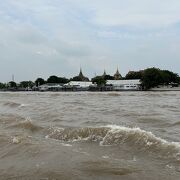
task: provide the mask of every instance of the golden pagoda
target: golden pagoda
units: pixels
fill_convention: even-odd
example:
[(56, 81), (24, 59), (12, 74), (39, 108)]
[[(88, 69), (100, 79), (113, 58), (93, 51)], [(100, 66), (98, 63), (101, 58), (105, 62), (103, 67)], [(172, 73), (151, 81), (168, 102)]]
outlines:
[(123, 78), (122, 77), (120, 73), (119, 74), (119, 69), (117, 67), (117, 70), (115, 74), (114, 73), (114, 78), (115, 80), (119, 80)]

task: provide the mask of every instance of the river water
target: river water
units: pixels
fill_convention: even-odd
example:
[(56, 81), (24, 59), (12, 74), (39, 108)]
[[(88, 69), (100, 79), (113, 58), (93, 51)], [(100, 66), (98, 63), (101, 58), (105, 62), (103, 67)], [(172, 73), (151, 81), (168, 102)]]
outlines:
[(16, 92), (0, 92), (0, 179), (45, 180), (114, 180), (118, 179), (127, 180), (161, 180), (180, 180), (180, 92), (75, 92)]

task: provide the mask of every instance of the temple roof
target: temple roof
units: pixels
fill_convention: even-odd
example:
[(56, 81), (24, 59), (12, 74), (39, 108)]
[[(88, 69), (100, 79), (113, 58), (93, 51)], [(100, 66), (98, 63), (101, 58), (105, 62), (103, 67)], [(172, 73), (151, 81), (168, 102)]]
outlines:
[(79, 75), (74, 77), (73, 79), (77, 81), (89, 81), (89, 79), (83, 75), (82, 70), (82, 68), (80, 68), (80, 70)]
[(115, 80), (121, 79), (122, 77), (120, 73), (119, 74), (119, 69), (117, 67), (117, 70), (115, 74), (114, 75)]
[(120, 75), (118, 68), (115, 74), (117, 75)]
[(79, 77), (84, 77), (83, 73), (82, 72), (82, 68), (80, 68)]
[(106, 74), (106, 70), (104, 70), (103, 76), (104, 76), (108, 75)]

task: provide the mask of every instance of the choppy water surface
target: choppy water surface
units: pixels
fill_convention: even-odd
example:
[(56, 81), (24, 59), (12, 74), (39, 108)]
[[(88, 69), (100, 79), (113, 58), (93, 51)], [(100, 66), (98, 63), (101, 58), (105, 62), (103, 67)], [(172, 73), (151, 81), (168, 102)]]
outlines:
[(52, 93), (22, 92), (20, 93), (0, 93), (0, 179), (41, 179), (49, 180), (53, 179), (68, 180), (85, 180), (98, 179), (111, 180), (121, 179), (130, 180), (134, 179), (157, 180), (161, 179), (166, 180), (180, 180), (180, 92), (117, 92), (93, 93), (87, 92), (69, 93)]

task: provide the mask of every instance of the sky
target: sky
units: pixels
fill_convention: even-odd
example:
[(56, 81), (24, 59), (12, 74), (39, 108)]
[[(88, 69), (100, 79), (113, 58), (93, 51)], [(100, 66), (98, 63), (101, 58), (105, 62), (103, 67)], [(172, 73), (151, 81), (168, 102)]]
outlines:
[(34, 81), (38, 76), (46, 79), (51, 75), (64, 76), (69, 78), (78, 74), (81, 66), (84, 74), (89, 77), (103, 74), (104, 68), (108, 74), (113, 75), (118, 67), (123, 76), (130, 70), (139, 70), (151, 67), (157, 67), (163, 69), (167, 69), (180, 74), (180, 0), (29, 0), (0, 0), (0, 82), (7, 82), (12, 80), (12, 75), (14, 75), (15, 81), (18, 82), (25, 80), (30, 80)]

